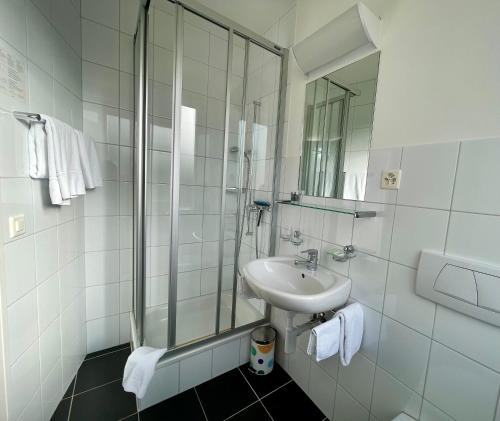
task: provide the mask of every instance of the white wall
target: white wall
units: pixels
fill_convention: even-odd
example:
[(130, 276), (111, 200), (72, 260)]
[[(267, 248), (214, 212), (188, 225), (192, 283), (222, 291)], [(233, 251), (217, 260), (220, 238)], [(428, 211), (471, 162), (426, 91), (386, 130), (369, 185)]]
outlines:
[[(305, 240), (301, 247), (321, 250), (320, 264), (353, 279), (351, 299), (362, 303), (365, 315), (365, 334), (361, 350), (349, 367), (341, 367), (335, 357), (318, 364), (304, 353), (308, 334), (303, 335), (296, 353), (287, 357), (280, 352), (280, 362), (331, 420), (389, 420), (402, 410), (421, 420), (495, 420), (499, 415), (500, 358), (497, 351), (500, 341), (500, 329), (439, 306), (415, 295), (415, 276), (419, 250), (427, 248), (477, 259), (500, 265), (500, 256), (496, 242), (500, 226), (500, 207), (496, 196), (492, 196), (499, 173), (495, 158), (500, 152), (500, 139), (483, 139), (499, 135), (498, 101), (494, 96), (500, 82), (494, 39), (498, 37), (498, 3), (486, 0), (479, 3), (450, 2), (369, 1), (365, 3), (383, 17), (383, 38), (373, 137), (373, 150), (370, 156), (365, 202), (326, 200), (327, 205), (376, 210), (377, 218), (363, 220), (328, 212), (282, 207), (279, 226), (300, 228)], [(287, 195), (297, 189), (302, 136), (305, 83), (319, 75), (305, 77), (291, 58), (290, 64), (281, 194)], [(353, 1), (316, 1), (298, 0), (295, 37), (300, 40), (351, 6)], [(403, 176), (399, 192), (379, 190), (380, 173), (383, 168), (402, 168)], [(335, 263), (325, 253), (329, 248), (353, 243), (358, 255), (348, 263)], [(280, 254), (297, 254), (297, 248), (278, 238)], [(273, 309), (273, 324), (283, 332), (284, 314)], [(478, 189), (466, 180), (487, 180), (484, 189)], [(324, 75), (338, 68), (338, 64), (324, 67)], [(476, 60), (464, 62), (467, 54)], [(475, 141), (458, 142), (468, 137)], [(308, 199), (322, 204), (322, 199)]]
[[(383, 34), (381, 44), (381, 55), (377, 101), (374, 119), (373, 148), (394, 146), (490, 137), (500, 135), (500, 121), (496, 112), (500, 105), (500, 98), (495, 94), (500, 88), (500, 59), (495, 52), (500, 34), (500, 29), (497, 23), (500, 12), (500, 4), (494, 0), (484, 0), (477, 2), (446, 0), (437, 2), (429, 0), (415, 2), (410, 0), (365, 0), (366, 5), (383, 18)], [(298, 19), (295, 34), (296, 40), (301, 40), (354, 4), (353, 0), (311, 2), (306, 0), (297, 0)], [(297, 113), (296, 118), (303, 117)]]
[[(315, 248), (320, 251), (320, 265), (352, 279), (351, 299), (362, 304), (365, 322), (363, 345), (348, 367), (340, 366), (337, 355), (319, 364), (305, 353), (309, 333), (303, 334), (296, 352), (288, 356), (281, 354), (279, 360), (297, 382), (331, 420), (367, 420), (370, 416), (379, 421), (390, 420), (400, 412), (406, 412), (417, 419), (428, 420), (452, 419), (493, 421), (497, 404), (500, 381), (500, 328), (455, 312), (420, 297), (415, 294), (415, 278), (420, 250), (429, 249), (500, 265), (500, 252), (496, 243), (500, 230), (500, 200), (490, 197), (500, 173), (494, 157), (500, 153), (500, 139), (490, 139), (382, 149), (371, 152), (365, 202), (342, 201), (333, 199), (308, 199), (315, 203), (361, 210), (376, 210), (376, 218), (353, 220), (352, 216), (327, 211), (281, 206), (280, 227), (296, 226), (303, 233), (304, 243), (298, 248), (278, 237), (280, 255), (297, 254), (299, 249)], [(404, 176), (399, 192), (379, 189), (380, 173), (383, 168), (401, 168)], [(357, 256), (345, 263), (334, 262), (326, 251), (353, 243)], [(273, 323), (283, 334), (285, 323), (284, 313), (273, 308)], [(473, 180), (478, 177), (486, 181), (485, 189), (475, 189)], [(421, 167), (427, 168), (424, 176), (420, 171)]]
[(85, 197), (85, 231), (87, 352), (92, 352), (130, 341), (130, 323), (129, 314), (132, 302), (132, 254), (133, 134), (133, 36), (136, 27), (138, 8), (138, 0), (82, 0), (82, 22), (83, 132), (95, 139), (103, 173), (104, 185)]
[[(2, 231), (2, 250), (3, 270), (0, 274), (1, 304), (3, 324), (5, 369), (7, 384), (8, 419), (49, 419), (74, 376), (86, 352), (83, 237), (84, 233), (83, 199), (72, 200), (71, 206), (58, 208), (49, 204), (47, 180), (30, 180), (28, 173), (27, 125), (14, 119), (10, 112), (14, 110), (51, 114), (77, 128), (82, 129), (80, 1), (53, 1), (51, 7), (38, 8), (41, 2), (2, 0), (0, 4), (0, 48), (16, 57), (24, 71), (24, 92), (14, 95), (0, 94), (0, 227)], [(26, 233), (13, 239), (8, 237), (8, 216), (25, 214)]]

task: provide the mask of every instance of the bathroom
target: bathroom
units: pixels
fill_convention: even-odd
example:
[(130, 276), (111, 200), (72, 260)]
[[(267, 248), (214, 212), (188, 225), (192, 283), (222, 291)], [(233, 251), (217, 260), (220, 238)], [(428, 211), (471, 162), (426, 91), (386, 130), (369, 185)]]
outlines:
[[(500, 3), (495, 0), (362, 0), (0, 0), (0, 420), (193, 420), (500, 421), (500, 195), (497, 184), (500, 174), (500, 55)], [(98, 181), (62, 204), (54, 199), (53, 178), (37, 175), (36, 134), (47, 138), (53, 121), (89, 141)], [(323, 360), (311, 347), (316, 334), (354, 306), (363, 317), (356, 350), (346, 361), (340, 349)], [(127, 359), (146, 346), (156, 356), (145, 392), (127, 393)], [(271, 373), (259, 375), (253, 371), (255, 332), (276, 333)]]

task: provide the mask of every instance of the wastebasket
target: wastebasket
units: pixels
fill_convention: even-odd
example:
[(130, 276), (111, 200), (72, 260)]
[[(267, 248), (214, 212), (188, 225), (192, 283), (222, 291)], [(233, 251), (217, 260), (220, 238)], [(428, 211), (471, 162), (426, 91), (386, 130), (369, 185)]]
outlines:
[(254, 329), (251, 333), (250, 364), (250, 370), (258, 375), (267, 375), (273, 370), (274, 364), (274, 354), (275, 348), (276, 330), (269, 326), (264, 326)]

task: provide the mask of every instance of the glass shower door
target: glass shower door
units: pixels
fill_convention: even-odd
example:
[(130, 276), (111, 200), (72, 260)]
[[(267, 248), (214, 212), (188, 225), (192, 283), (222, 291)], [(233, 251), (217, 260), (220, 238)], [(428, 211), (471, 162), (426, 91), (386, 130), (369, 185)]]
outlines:
[(182, 52), (182, 89), (179, 156), (179, 210), (177, 232), (178, 242), (176, 316), (176, 346), (214, 335), (218, 327), (217, 309), (220, 304), (219, 278), (224, 271), (220, 251), (223, 246), (220, 240), (221, 223), (224, 212), (225, 193), (222, 188), (227, 154), (225, 142), (226, 128), (226, 96), (229, 31), (187, 10), (183, 10), (182, 27), (182, 42), (179, 47)]
[[(142, 302), (138, 293), (143, 292), (143, 332), (145, 344), (171, 350), (211, 338), (225, 331), (262, 320), (267, 313), (264, 301), (244, 298), (241, 294), (239, 270), (247, 261), (270, 254), (271, 212), (265, 209), (257, 227), (256, 200), (272, 202), (281, 64), (281, 57), (249, 39), (181, 4), (164, 0), (153, 3), (148, 12), (149, 24), (143, 34), (148, 40), (146, 65), (148, 88), (146, 97), (137, 91), (136, 98), (147, 110), (144, 155), (144, 239), (144, 289), (135, 278), (136, 303)], [(133, 308), (136, 319), (140, 319), (139, 305)]]

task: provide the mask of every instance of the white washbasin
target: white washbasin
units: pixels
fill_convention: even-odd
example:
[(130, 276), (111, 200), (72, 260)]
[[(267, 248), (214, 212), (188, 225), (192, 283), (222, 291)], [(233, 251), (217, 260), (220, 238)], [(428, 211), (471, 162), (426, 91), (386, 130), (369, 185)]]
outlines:
[(304, 265), (295, 265), (295, 257), (270, 257), (251, 261), (245, 265), (242, 271), (242, 275), (254, 293), (272, 305), (288, 311), (308, 314), (319, 313), (339, 307), (346, 303), (351, 289), (351, 280), (344, 276), (340, 275), (318, 266), (316, 271), (307, 270)]

